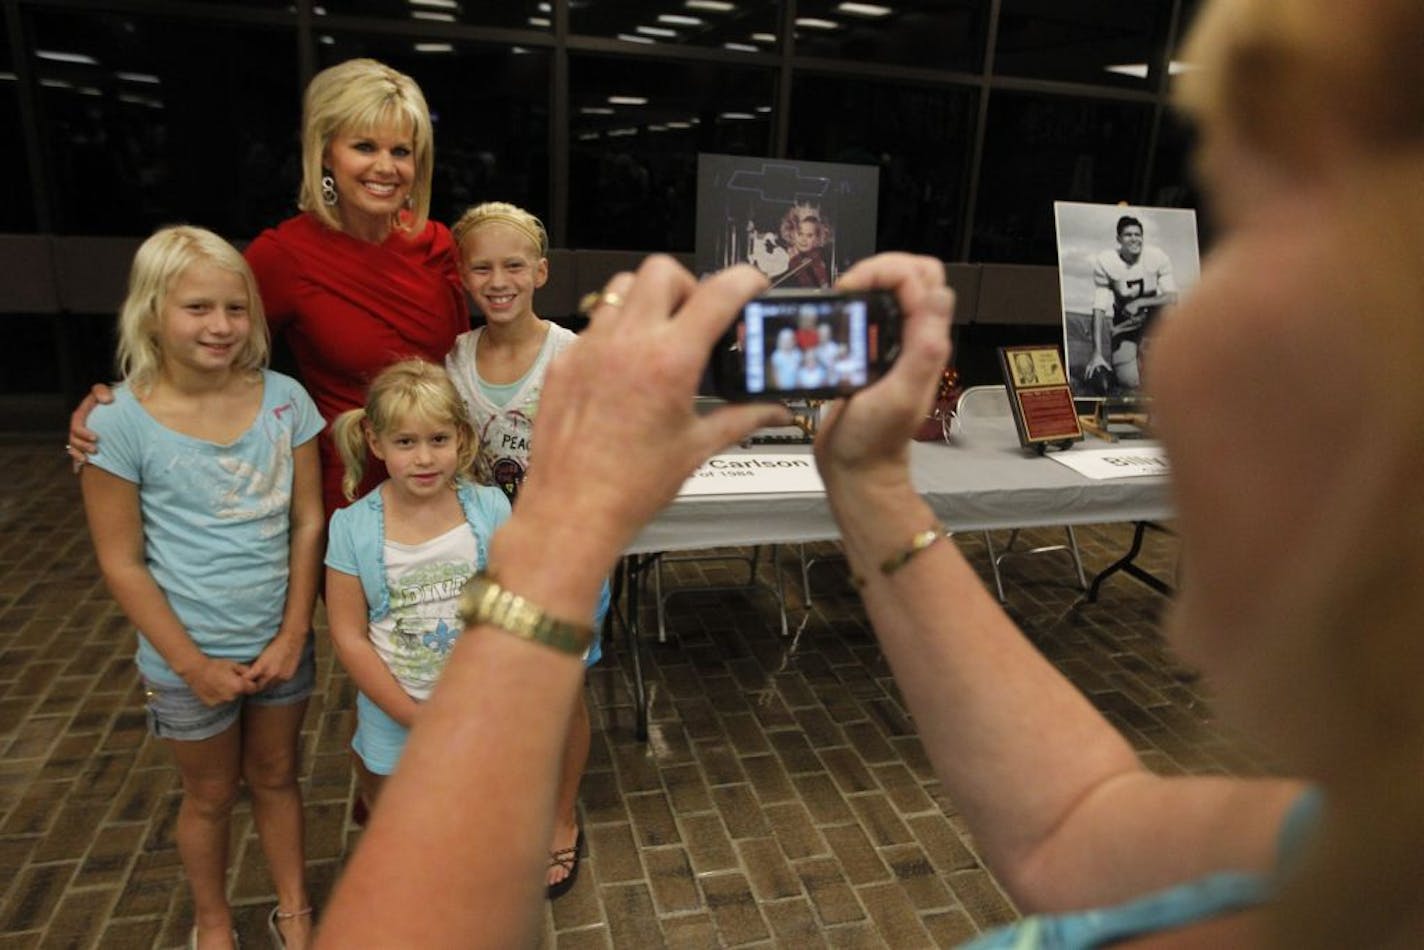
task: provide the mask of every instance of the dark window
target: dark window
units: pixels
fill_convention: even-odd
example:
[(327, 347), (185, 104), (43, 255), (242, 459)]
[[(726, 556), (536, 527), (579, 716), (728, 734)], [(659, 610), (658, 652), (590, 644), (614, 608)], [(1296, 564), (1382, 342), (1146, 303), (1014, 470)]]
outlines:
[(5, 18), (0, 15), (0, 128), (11, 130), (6, 147), (0, 150), (0, 219), (0, 231), (20, 232), (31, 231), (36, 227), (28, 161), (19, 110), (18, 84), (10, 53), (10, 39)]
[(589, 0), (570, 4), (570, 33), (618, 39), (641, 45), (717, 47), (737, 52), (768, 52), (778, 49), (782, 4), (775, 2), (721, 2), (717, 0), (688, 0), (684, 3), (640, 2), (629, 3), (622, 0)]
[(322, 68), (358, 56), (371, 56), (411, 76), (420, 86), (431, 111), (436, 143), (431, 218), (449, 224), (471, 205), (488, 200), (513, 202), (548, 221), (548, 167), (550, 56), (546, 50), (522, 50), (465, 43), (441, 43), (435, 50), (422, 41), (396, 37), (338, 34), (320, 45)]
[(1146, 203), (1153, 206), (1191, 208), (1197, 211), (1198, 230), (1202, 249), (1206, 249), (1212, 230), (1212, 225), (1193, 163), (1193, 153), (1196, 142), (1193, 127), (1182, 117), (1168, 109), (1164, 115), (1158, 138), (1154, 159), (1152, 180), (1149, 187)]
[[(0, 151), (0, 180), (0, 231), (23, 232), (34, 230), (36, 225), (29, 174), (28, 162), (22, 139), (17, 135), (11, 139), (9, 146)], [(0, 128), (20, 130), (20, 120), (14, 81), (0, 78)]]
[(978, 93), (967, 87), (921, 87), (798, 73), (793, 81), (789, 147), (790, 157), (808, 160), (875, 165), (879, 167), (879, 216), (876, 245), (881, 250), (906, 250), (955, 259), (958, 251), (965, 177)]
[(207, 226), (232, 239), (247, 238), (293, 211), (298, 177), (297, 129), (300, 111), (294, 31), (89, 12), (34, 11), (31, 15), (31, 59), (39, 87), (39, 107), (57, 232), (66, 233), (144, 234), (163, 224), (181, 221)]
[(1048, 264), (1056, 263), (1056, 241), (1052, 202), (1056, 200), (1108, 203), (1136, 200), (1136, 179), (1151, 118), (1151, 106), (1113, 101), (994, 92), (990, 99), (971, 250), (972, 261)]
[(496, 2), (475, 2), (456, 0), (316, 0), (316, 26), (320, 28), (322, 15), (391, 18), (424, 24), (456, 23), (547, 31), (552, 29), (552, 3), (533, 0), (500, 0)]
[[(204, 7), (226, 8), (226, 10), (241, 8), (264, 12), (282, 12), (295, 13), (298, 0), (179, 0), (184, 6), (196, 8), (201, 12)], [(141, 0), (136, 4), (131, 0), (106, 4), (110, 6), (128, 5), (133, 6), (146, 2)], [(318, 7), (324, 5), (327, 0), (313, 0)], [(220, 10), (210, 11), (209, 15), (216, 16), (224, 12)], [(179, 5), (171, 2), (165, 5), (171, 7)], [(98, 2), (86, 5), (99, 6)]]
[(802, 0), (796, 5), (795, 50), (798, 55), (888, 64), (977, 72), (982, 68), (988, 4), (985, 0), (928, 0), (924, 2), (894, 2), (845, 3), (840, 0)]
[(675, 63), (570, 56), (570, 245), (576, 247), (686, 252), (694, 250), (697, 156), (701, 152), (760, 156), (769, 154), (774, 78), (772, 70), (731, 68), (701, 63)]
[(1090, 4), (1063, 3), (1056, 0), (1002, 0), (993, 70), (999, 74), (1149, 89), (1149, 63), (1155, 64), (1163, 46), (1171, 12), (1169, 0), (1103, 0)]

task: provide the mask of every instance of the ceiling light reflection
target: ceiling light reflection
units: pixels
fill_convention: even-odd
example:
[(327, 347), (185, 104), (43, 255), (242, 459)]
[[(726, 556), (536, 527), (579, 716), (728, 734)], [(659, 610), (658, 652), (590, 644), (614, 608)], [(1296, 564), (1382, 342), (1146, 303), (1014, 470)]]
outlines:
[(99, 65), (98, 60), (88, 55), (61, 51), (41, 50), (37, 49), (33, 52), (37, 58), (58, 62), (91, 65)]
[(836, 12), (871, 18), (877, 18), (887, 16), (894, 12), (892, 8), (873, 4), (854, 2), (843, 2), (836, 5)]

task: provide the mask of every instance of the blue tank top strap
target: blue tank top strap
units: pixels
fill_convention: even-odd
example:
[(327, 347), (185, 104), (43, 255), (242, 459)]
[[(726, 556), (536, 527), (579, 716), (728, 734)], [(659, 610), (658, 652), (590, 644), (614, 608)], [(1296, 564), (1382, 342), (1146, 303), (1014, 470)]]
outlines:
[(1277, 866), (1274, 874), (1229, 871), (1215, 873), (1110, 907), (1059, 914), (1032, 915), (1010, 925), (993, 930), (962, 946), (962, 950), (1085, 950), (1140, 936), (1181, 927), (1266, 903), (1274, 894), (1277, 882), (1291, 872), (1319, 818), (1323, 800), (1319, 789), (1310, 787), (1299, 795), (1282, 821), (1277, 848)]

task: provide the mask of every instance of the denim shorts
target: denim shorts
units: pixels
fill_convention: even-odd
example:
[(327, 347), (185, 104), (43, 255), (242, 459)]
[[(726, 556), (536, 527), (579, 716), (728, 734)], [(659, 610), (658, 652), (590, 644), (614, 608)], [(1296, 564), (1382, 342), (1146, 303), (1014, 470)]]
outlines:
[(358, 691), (356, 700), (357, 726), (351, 745), (353, 751), (369, 771), (377, 775), (388, 776), (394, 771), (408, 738), (409, 730), (399, 724), (363, 693)]
[(258, 693), (240, 696), (228, 702), (213, 706), (205, 705), (186, 684), (169, 685), (156, 683), (143, 677), (147, 707), (147, 719), (150, 733), (157, 738), (185, 741), (201, 741), (217, 736), (232, 726), (238, 720), (244, 703), (267, 706), (291, 705), (307, 699), (313, 691), (315, 682), (315, 664), (314, 641), (309, 638), (296, 672), (291, 679), (271, 685)]

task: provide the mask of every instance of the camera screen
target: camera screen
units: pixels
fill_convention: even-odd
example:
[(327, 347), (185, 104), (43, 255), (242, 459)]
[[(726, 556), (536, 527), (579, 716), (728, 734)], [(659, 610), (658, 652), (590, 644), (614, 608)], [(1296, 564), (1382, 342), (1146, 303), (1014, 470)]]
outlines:
[(744, 355), (745, 388), (748, 394), (831, 388), (856, 388), (867, 384), (870, 366), (877, 356), (876, 326), (868, 319), (868, 302), (862, 298), (829, 297), (825, 299), (754, 300), (744, 308), (742, 351)]

